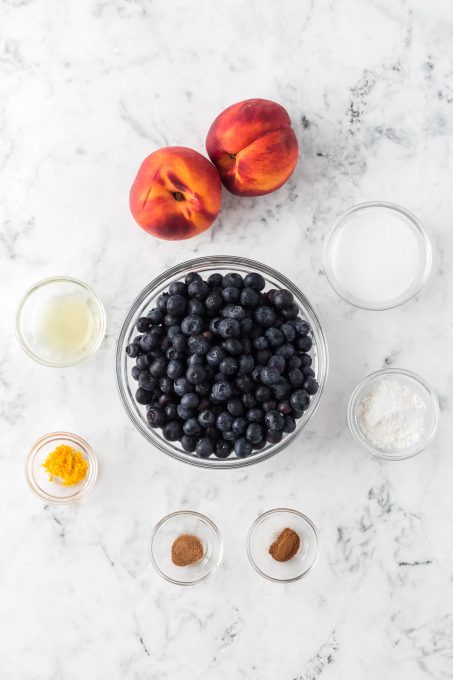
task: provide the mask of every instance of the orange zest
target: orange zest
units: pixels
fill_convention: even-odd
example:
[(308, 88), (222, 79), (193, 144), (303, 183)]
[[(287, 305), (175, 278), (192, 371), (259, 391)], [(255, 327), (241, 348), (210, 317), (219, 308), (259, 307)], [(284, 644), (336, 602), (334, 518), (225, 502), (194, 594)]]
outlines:
[(42, 465), (49, 475), (49, 480), (58, 482), (66, 486), (73, 486), (84, 480), (87, 474), (88, 468), (88, 462), (83, 456), (81, 452), (65, 444), (61, 444), (53, 451), (48, 455), (45, 461)]

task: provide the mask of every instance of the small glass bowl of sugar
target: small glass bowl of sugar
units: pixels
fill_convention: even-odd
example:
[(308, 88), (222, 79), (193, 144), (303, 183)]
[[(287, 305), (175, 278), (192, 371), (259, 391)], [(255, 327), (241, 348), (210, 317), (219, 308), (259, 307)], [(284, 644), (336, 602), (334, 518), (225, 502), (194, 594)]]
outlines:
[(403, 304), (416, 295), (429, 277), (432, 263), (432, 248), (422, 223), (406, 209), (393, 203), (379, 202), (370, 202), (354, 206), (341, 215), (325, 239), (323, 254), (324, 269), (329, 282), (337, 293), (352, 305), (369, 310), (381, 310), (390, 309)]
[(350, 430), (357, 443), (376, 457), (387, 460), (402, 460), (413, 457), (425, 449), (435, 436), (439, 419), (439, 406), (436, 394), (427, 382), (415, 373), (401, 369), (389, 368), (371, 374), (358, 384), (350, 399), (348, 409), (348, 422)]

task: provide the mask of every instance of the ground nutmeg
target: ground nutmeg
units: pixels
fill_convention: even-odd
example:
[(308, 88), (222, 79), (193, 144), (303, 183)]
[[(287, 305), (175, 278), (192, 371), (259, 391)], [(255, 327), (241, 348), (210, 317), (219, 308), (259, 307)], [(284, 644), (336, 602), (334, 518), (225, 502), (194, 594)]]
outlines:
[(177, 566), (187, 566), (192, 565), (198, 562), (203, 558), (204, 552), (202, 544), (199, 538), (193, 535), (187, 534), (182, 534), (176, 538), (172, 545), (171, 552), (171, 558), (173, 563)]
[(270, 547), (269, 552), (273, 559), (280, 562), (285, 562), (293, 558), (299, 550), (300, 544), (300, 538), (296, 531), (286, 527), (277, 537)]

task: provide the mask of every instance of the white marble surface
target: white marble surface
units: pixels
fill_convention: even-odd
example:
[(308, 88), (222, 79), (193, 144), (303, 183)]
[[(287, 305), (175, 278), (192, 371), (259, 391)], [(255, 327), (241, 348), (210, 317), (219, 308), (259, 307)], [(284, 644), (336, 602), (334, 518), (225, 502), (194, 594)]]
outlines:
[[(453, 388), (453, 228), (453, 107), (453, 14), (449, 0), (336, 0), (226, 1), (176, 0), (0, 0), (0, 285), (2, 305), (0, 371), (0, 680), (227, 680), (234, 679), (285, 680), (442, 680), (453, 676), (452, 442)], [(191, 256), (217, 253), (246, 254), (280, 269), (304, 290), (323, 320), (331, 351), (331, 371), (326, 394), (307, 434), (279, 456), (242, 472), (204, 471), (169, 460), (142, 440), (122, 411), (114, 381), (114, 347), (120, 326), (134, 296), (160, 271)], [(225, 193), (223, 213), (213, 229), (196, 240), (178, 243), (158, 242), (135, 226), (128, 209), (128, 189), (142, 157), (163, 144), (185, 144), (201, 151), (210, 122), (226, 105), (255, 95), (274, 99), (288, 107), (300, 142), (301, 160), (293, 177), (281, 191), (265, 198), (239, 200)], [(397, 310), (379, 313), (355, 310), (337, 298), (321, 272), (321, 241), (333, 219), (352, 203), (376, 199), (399, 202), (421, 217), (432, 237), (436, 257), (430, 282), (417, 299)], [(388, 364), (418, 371), (437, 389), (443, 411), (436, 444), (414, 460), (391, 464), (374, 461), (351, 441), (344, 416), (348, 397), (359, 378)], [(25, 287), (51, 274), (70, 274), (91, 283), (106, 303), (109, 316), (108, 338), (96, 356), (81, 366), (59, 371), (37, 366), (19, 350), (12, 331), (15, 306)], [(302, 510), (318, 524), (323, 551), (315, 571), (303, 581), (287, 586), (268, 583), (252, 571), (245, 554), (245, 532), (260, 512), (282, 504)], [(224, 533), (225, 559), (217, 573), (201, 586), (183, 589), (163, 582), (152, 570), (148, 555), (151, 526), (165, 514), (186, 507), (210, 515)], [(46, 507), (28, 491), (23, 474), (25, 454), (36, 437), (62, 427), (86, 437), (97, 453), (102, 471), (91, 495), (75, 507)]]

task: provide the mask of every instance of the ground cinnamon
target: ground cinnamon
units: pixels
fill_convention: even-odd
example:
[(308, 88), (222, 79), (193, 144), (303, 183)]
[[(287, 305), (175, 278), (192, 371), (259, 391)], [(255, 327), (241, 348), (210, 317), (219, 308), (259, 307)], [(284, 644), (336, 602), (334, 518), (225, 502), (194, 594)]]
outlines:
[(177, 566), (188, 566), (194, 564), (202, 559), (204, 554), (203, 546), (199, 538), (193, 535), (187, 534), (182, 534), (176, 538), (172, 545), (171, 554), (172, 562)]
[(277, 537), (270, 547), (269, 552), (273, 559), (280, 562), (285, 562), (293, 558), (300, 548), (300, 537), (295, 531), (289, 528), (285, 528)]

